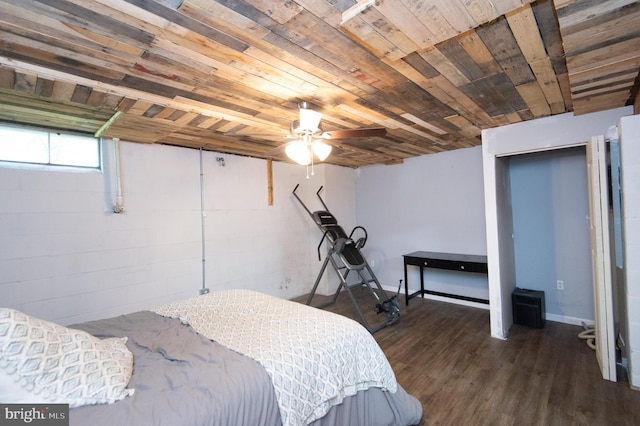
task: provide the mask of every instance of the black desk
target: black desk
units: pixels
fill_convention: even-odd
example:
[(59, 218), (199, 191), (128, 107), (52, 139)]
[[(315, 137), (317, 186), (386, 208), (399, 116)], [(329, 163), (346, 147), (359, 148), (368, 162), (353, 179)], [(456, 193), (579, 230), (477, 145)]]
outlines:
[[(487, 256), (444, 253), (420, 251), (403, 255), (404, 259), (405, 293), (406, 303), (407, 307), (410, 299), (419, 295), (430, 294), (475, 302), (488, 304), (489, 300), (427, 290), (424, 287), (424, 268), (429, 268), (462, 271), (487, 274)], [(408, 294), (407, 269), (407, 265), (419, 266), (421, 284), (420, 289), (412, 294)]]

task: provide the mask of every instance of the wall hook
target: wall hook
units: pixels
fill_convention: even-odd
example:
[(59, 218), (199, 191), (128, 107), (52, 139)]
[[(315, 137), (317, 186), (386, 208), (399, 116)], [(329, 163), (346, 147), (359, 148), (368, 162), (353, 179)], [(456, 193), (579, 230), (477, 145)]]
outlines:
[(222, 168), (223, 167), (225, 166), (225, 161), (223, 157), (216, 157), (216, 160)]

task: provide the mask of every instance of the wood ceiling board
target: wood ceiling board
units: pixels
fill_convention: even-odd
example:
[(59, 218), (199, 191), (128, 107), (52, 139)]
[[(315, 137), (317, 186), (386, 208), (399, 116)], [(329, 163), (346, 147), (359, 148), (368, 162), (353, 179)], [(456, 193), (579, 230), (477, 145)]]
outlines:
[(553, 113), (558, 114), (566, 111), (563, 96), (554, 70), (550, 59), (545, 48), (542, 38), (538, 30), (538, 25), (533, 11), (529, 4), (506, 15), (509, 26), (522, 52), (538, 82)]
[(139, 100), (127, 110), (127, 113), (135, 115), (142, 115), (154, 105), (153, 103), (147, 101), (141, 100)]
[[(601, 25), (608, 25), (623, 16), (636, 13), (638, 5), (636, 0), (621, 0), (587, 1), (583, 0), (567, 4), (555, 3), (559, 24), (562, 30), (563, 36), (567, 36), (584, 31), (586, 34), (590, 33), (589, 29)], [(598, 33), (593, 35), (598, 37)]]
[(392, 60), (400, 59), (408, 54), (417, 50), (421, 47), (415, 41), (404, 32), (399, 29), (393, 22), (388, 22), (372, 7), (358, 17), (367, 24), (382, 37), (388, 40), (396, 48), (392, 50), (392, 54), (385, 54), (386, 57)]
[(612, 45), (569, 57), (567, 63), (570, 78), (576, 74), (582, 73), (605, 74), (607, 68), (621, 62), (633, 61), (640, 58), (640, 37), (631, 39)]
[[(105, 93), (100, 91), (94, 90), (91, 87), (91, 92), (88, 98), (87, 97), (86, 105), (96, 107), (100, 107), (105, 104), (105, 100), (107, 99), (108, 95)], [(52, 84), (52, 89), (53, 87), (53, 82), (51, 82)]]
[(375, 20), (386, 21), (413, 43), (413, 45), (407, 45), (406, 54), (411, 53), (418, 49), (423, 49), (436, 44), (437, 40), (434, 34), (403, 2), (399, 1), (394, 2), (388, 1), (379, 1), (372, 7), (360, 14), (360, 17), (365, 16), (369, 16), (369, 22), (375, 24)]
[(294, 2), (274, 2), (271, 0), (245, 0), (251, 5), (276, 21), (281, 24), (287, 23), (297, 15), (302, 12), (303, 8)]
[(595, 89), (600, 89), (621, 84), (626, 85), (627, 89), (639, 75), (634, 68), (615, 73), (609, 74), (603, 77), (585, 80), (586, 81), (574, 84), (574, 96), (578, 97), (582, 93), (588, 92)]
[(460, 45), (481, 70), (485, 75), (494, 74), (500, 72), (501, 68), (494, 58), (490, 51), (475, 31), (470, 31), (457, 37), (456, 39)]
[[(368, 94), (374, 92), (375, 90), (346, 71), (336, 67), (314, 54), (301, 48), (282, 37), (273, 33), (269, 33), (264, 39), (273, 45), (275, 49), (284, 52), (279, 58), (286, 60), (305, 71), (325, 80), (328, 83), (340, 88), (350, 97), (356, 97)], [(314, 94), (314, 100), (323, 98), (322, 93)]]
[(471, 82), (471, 81), (464, 73), (459, 70), (457, 66), (448, 59), (439, 49), (434, 47), (425, 50), (420, 53), (421, 57), (442, 75), (446, 76), (449, 81), (457, 87), (465, 85)]
[(47, 126), (59, 129), (67, 129), (72, 130), (76, 125), (78, 131), (93, 133), (110, 117), (111, 113), (98, 108), (88, 107), (67, 102), (63, 103), (45, 99), (30, 92), (16, 92), (12, 90), (3, 88), (0, 92), (0, 106), (3, 110), (2, 119), (8, 121), (19, 123), (23, 119), (30, 118), (34, 121), (29, 124), (40, 126)]
[(490, 127), (496, 124), (491, 117), (446, 78), (441, 75), (421, 58), (419, 59), (422, 63), (428, 65), (430, 69), (435, 70), (435, 75), (427, 77), (407, 63), (403, 61), (399, 61), (391, 65), (404, 76), (426, 91), (436, 99), (453, 110), (470, 118), (474, 123), (478, 123), (483, 127)]
[(92, 134), (101, 126), (103, 117), (99, 116), (88, 117), (84, 116), (74, 116), (62, 113), (58, 113), (48, 110), (36, 110), (30, 105), (10, 105), (4, 103), (4, 99), (0, 95), (0, 121), (8, 123), (17, 124), (23, 123), (25, 120), (29, 120), (30, 126), (32, 126)]
[(515, 86), (528, 83), (535, 81), (535, 77), (531, 71), (527, 61), (522, 52), (505, 18), (501, 18), (490, 24), (476, 28), (476, 32), (490, 51), (502, 69), (509, 77), (512, 82)]
[(464, 2), (467, 8), (467, 11), (476, 22), (477, 23), (485, 23), (490, 21), (504, 13), (498, 13), (494, 4), (491, 0), (478, 0), (476, 1), (466, 1)]
[[(134, 25), (130, 25), (106, 15), (102, 15), (95, 10), (90, 10), (80, 5), (73, 4), (69, 2), (60, 2), (49, 4), (45, 2), (31, 1), (19, 2), (20, 9), (14, 8), (7, 4), (2, 4), (2, 11), (9, 15), (9, 13), (15, 14), (18, 25), (26, 25), (38, 30), (38, 24), (42, 25), (43, 34), (47, 34), (60, 39), (73, 40), (82, 45), (85, 40), (74, 32), (75, 28), (83, 29), (88, 32), (92, 32), (111, 39), (120, 39), (124, 37), (128, 43), (143, 45), (152, 39), (152, 35)], [(32, 24), (23, 23), (22, 18), (30, 20)], [(67, 33), (66, 37), (61, 37), (63, 33)]]
[[(269, 62), (270, 57), (264, 57), (264, 61), (245, 55), (236, 55), (233, 51), (197, 41), (189, 45), (193, 50), (189, 53), (194, 60), (206, 63), (210, 66), (210, 77), (234, 83), (239, 87), (252, 87), (254, 91), (257, 86), (265, 94), (274, 93), (278, 96), (296, 96), (299, 89), (310, 93), (318, 87), (298, 77), (291, 75), (276, 67), (272, 67)], [(190, 43), (181, 37), (173, 41), (168, 45), (166, 41), (157, 43), (161, 46), (184, 52), (184, 43)], [(214, 51), (221, 51), (214, 55)], [(208, 78), (203, 75), (203, 79)]]
[[(273, 140), (224, 136), (225, 130), (258, 133), (287, 133), (290, 121), (297, 118), (296, 103), (303, 100), (318, 104), (326, 130), (348, 129), (380, 124), (389, 127), (389, 138), (383, 157), (381, 141), (355, 141), (362, 151), (334, 154), (336, 164), (348, 162), (351, 167), (379, 162), (385, 164), (424, 153), (475, 146), (481, 129), (573, 110), (573, 100), (591, 99), (590, 108), (603, 108), (624, 97), (624, 88), (638, 63), (630, 52), (637, 50), (636, 2), (540, 0), (527, 7), (529, 1), (451, 0), (377, 0), (362, 12), (354, 11), (353, 20), (377, 40), (368, 46), (341, 28), (342, 13), (354, 3), (303, 0), (277, 3), (261, 0), (55, 0), (0, 0), (0, 87), (38, 98), (31, 107), (62, 111), (68, 103), (111, 117), (115, 111), (128, 112), (121, 126), (124, 133), (135, 138), (134, 128), (127, 120), (161, 120), (175, 145), (210, 147), (223, 141), (226, 152), (258, 156), (254, 145), (270, 147), (279, 143)], [(16, 106), (16, 115), (28, 125), (31, 119)], [(571, 50), (564, 53), (561, 31)], [(393, 149), (397, 149), (399, 157), (388, 159)]]
[(270, 32), (267, 28), (261, 26), (252, 20), (214, 1), (206, 0), (187, 0), (179, 7), (180, 12), (195, 19), (199, 19), (208, 25), (218, 28), (231, 36), (235, 37), (246, 42), (251, 46), (259, 45), (263, 37)]
[(627, 79), (622, 81), (615, 82), (611, 82), (605, 85), (592, 87), (587, 90), (581, 91), (574, 93), (574, 100), (578, 101), (586, 97), (594, 97), (602, 95), (617, 94), (622, 97), (629, 97), (629, 93), (628, 89), (629, 85), (633, 80), (631, 77)]
[(33, 94), (35, 91), (37, 80), (37, 76), (33, 75), (26, 74), (20, 73), (16, 73), (14, 83), (14, 87), (17, 91), (22, 92)]
[(270, 121), (258, 118), (247, 113), (234, 111), (227, 108), (208, 104), (180, 96), (175, 99), (179, 104), (187, 106), (187, 109), (195, 112), (199, 112), (209, 116), (226, 120), (240, 124), (244, 124), (250, 126), (255, 126), (261, 128), (269, 128), (279, 132), (280, 126)]
[(373, 19), (370, 13), (365, 16), (357, 17), (349, 21), (341, 26), (341, 30), (360, 44), (364, 46), (378, 58), (386, 58), (392, 61), (401, 59), (418, 48), (414, 43), (395, 28), (392, 27), (388, 24), (384, 26), (380, 25), (371, 25), (368, 21)]
[(52, 87), (49, 96), (44, 96), (38, 88), (43, 80), (33, 76), (28, 79), (26, 75), (19, 73), (14, 73), (13, 78), (5, 82), (10, 83), (0, 88), (0, 93), (5, 103), (12, 103), (16, 105), (31, 104), (35, 109), (50, 110), (55, 113), (59, 112), (63, 114), (82, 115), (90, 116), (94, 114), (99, 114), (103, 113), (110, 114), (109, 109), (98, 106), (89, 106), (72, 102), (73, 94), (76, 93), (77, 86), (67, 86), (69, 95), (62, 99), (57, 99), (53, 96), (55, 84), (51, 84)]
[[(463, 39), (469, 41), (474, 39), (470, 37), (458, 37), (438, 44), (437, 49), (447, 60), (450, 64), (459, 70), (466, 78), (464, 84), (485, 77), (489, 75), (498, 73), (500, 70), (492, 57), (490, 62), (485, 62), (478, 64), (477, 59), (474, 58), (462, 44)], [(474, 48), (478, 48), (481, 55), (477, 55), (480, 61), (490, 61), (483, 56), (482, 47), (488, 52), (477, 36), (475, 38)], [(449, 74), (445, 71), (439, 70), (441, 74)], [(490, 68), (489, 72), (485, 71), (486, 68)], [(475, 36), (474, 32), (471, 33)]]
[(60, 81), (48, 80), (53, 82), (52, 90), (50, 96), (50, 97), (57, 100), (64, 101), (70, 101), (73, 94), (75, 90), (76, 84)]
[(284, 27), (270, 27), (274, 33), (287, 38), (295, 44), (335, 67), (345, 72), (373, 89), (387, 86), (395, 80), (392, 70), (380, 63), (375, 55), (361, 48), (351, 39), (336, 29), (319, 20), (315, 15), (308, 13), (302, 13), (293, 20), (291, 25)]
[(574, 98), (575, 110), (576, 115), (592, 113), (606, 109), (618, 108), (621, 100), (626, 92), (628, 99), (628, 91), (624, 91), (621, 91), (610, 93), (591, 95), (583, 98), (575, 99)]
[(582, 85), (589, 82), (606, 80), (608, 78), (614, 77), (623, 73), (631, 73), (637, 71), (640, 66), (640, 63), (637, 57), (632, 57), (626, 60), (593, 68), (586, 69), (585, 71), (576, 73), (571, 75), (572, 90), (579, 90)]
[(189, 112), (187, 113), (186, 113), (181, 117), (175, 120), (174, 123), (179, 126), (188, 126), (188, 125), (199, 117), (199, 114), (195, 112)]
[(448, 132), (437, 126), (431, 123), (425, 121), (409, 113), (403, 113), (402, 117), (416, 124), (437, 134), (442, 135), (447, 134)]
[[(403, 157), (396, 154), (390, 155), (368, 149), (361, 148), (354, 144), (350, 144), (345, 140), (337, 140), (335, 141), (331, 141), (331, 145), (337, 147), (341, 152), (341, 156), (345, 159), (349, 159), (353, 161), (357, 158), (367, 158), (375, 157), (384, 162), (389, 161), (401, 161)], [(388, 142), (386, 146), (390, 145)]]
[[(543, 40), (546, 52), (553, 62), (563, 58), (564, 58), (564, 49), (558, 21), (554, 4), (552, 0), (540, 0), (530, 4), (534, 13), (536, 22), (538, 26), (538, 30)], [(556, 69), (557, 73), (561, 73), (562, 69)], [(561, 59), (558, 64), (564, 63)]]
[[(371, 7), (362, 8), (357, 5), (353, 8), (359, 13), (346, 12), (343, 16), (342, 26), (346, 26), (350, 21), (368, 14), (373, 14), (372, 10), (376, 11), (382, 16), (374, 21), (378, 26), (391, 25), (397, 28), (415, 43), (421, 50), (451, 38), (492, 20), (528, 2), (514, 1), (505, 1), (497, 2), (497, 7), (490, 1), (469, 2), (458, 0), (436, 0), (429, 2), (413, 0), (403, 0), (399, 3), (388, 0), (380, 0), (375, 2), (369, 2)], [(365, 40), (368, 32), (363, 26), (360, 39)], [(357, 31), (353, 32), (354, 28), (349, 28), (356, 37), (360, 35)]]
[(537, 118), (551, 115), (551, 109), (544, 94), (537, 81), (516, 86), (516, 89), (528, 107), (533, 116)]
[[(109, 68), (109, 63), (103, 60), (93, 60), (91, 56), (73, 53), (67, 57), (65, 51), (53, 46), (50, 48), (44, 43), (23, 38), (7, 35), (5, 31), (0, 30), (0, 56), (12, 49), (16, 49), (20, 53), (12, 55), (17, 60), (27, 59), (35, 64), (45, 64), (53, 70), (65, 72), (70, 71), (83, 75), (90, 75), (95, 78), (104, 80), (117, 82), (121, 81), (125, 74), (119, 71)], [(85, 58), (88, 62), (82, 62)]]
[(459, 33), (446, 18), (438, 7), (440, 3), (439, 1), (429, 2), (424, 2), (412, 0), (403, 1), (424, 25), (434, 33), (434, 44), (443, 41), (456, 35)]
[[(637, 12), (621, 17), (614, 22), (606, 22), (590, 30), (586, 30), (567, 35), (563, 34), (563, 41), (567, 58), (597, 49), (603, 49), (630, 40), (637, 39), (640, 35), (640, 30), (637, 23), (640, 19), (640, 5)], [(593, 32), (598, 31), (598, 33)]]
[(102, 137), (114, 137), (126, 140), (143, 143), (155, 143), (172, 133), (176, 132), (179, 127), (172, 123), (165, 120), (152, 119), (141, 116), (137, 116), (126, 114), (122, 114), (112, 124), (108, 129), (103, 132)]
[(243, 140), (235, 138), (231, 138), (218, 134), (204, 130), (194, 131), (192, 130), (187, 133), (173, 133), (169, 134), (160, 141), (162, 143), (179, 144), (183, 141), (190, 141), (190, 146), (205, 147), (211, 150), (219, 150), (223, 152), (257, 156), (265, 153), (275, 147), (265, 144), (259, 144), (249, 140)]
[(551, 109), (552, 114), (558, 114), (566, 112), (566, 108), (563, 95), (558, 81), (556, 75), (553, 71), (551, 64), (547, 59), (535, 62), (531, 62), (530, 66)]
[[(622, 74), (637, 72), (640, 67), (640, 30), (638, 26), (640, 19), (640, 5), (637, 1), (612, 0), (604, 2), (588, 2), (565, 4), (556, 4), (560, 27), (567, 57), (568, 78), (570, 82), (574, 110), (577, 115), (611, 107), (616, 103), (622, 107), (628, 98), (629, 92), (614, 78)], [(585, 87), (585, 83), (612, 81), (613, 86), (608, 89), (597, 84)]]
[(481, 134), (481, 129), (475, 126), (469, 121), (466, 118), (459, 115), (452, 116), (446, 117), (446, 120), (458, 128), (460, 133), (464, 136), (469, 139), (477, 138), (476, 144), (479, 145), (482, 141), (478, 138)]

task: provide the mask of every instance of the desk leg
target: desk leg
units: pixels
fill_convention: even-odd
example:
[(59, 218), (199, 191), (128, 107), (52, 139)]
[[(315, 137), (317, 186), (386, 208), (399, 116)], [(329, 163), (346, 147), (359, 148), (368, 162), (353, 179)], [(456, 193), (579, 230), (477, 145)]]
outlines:
[(425, 294), (424, 285), (424, 269), (422, 265), (420, 267), (420, 274), (421, 292), (421, 297), (424, 298), (424, 292)]
[(404, 276), (405, 296), (405, 303), (407, 307), (409, 303), (408, 283), (407, 282), (407, 265), (405, 261), (404, 266)]

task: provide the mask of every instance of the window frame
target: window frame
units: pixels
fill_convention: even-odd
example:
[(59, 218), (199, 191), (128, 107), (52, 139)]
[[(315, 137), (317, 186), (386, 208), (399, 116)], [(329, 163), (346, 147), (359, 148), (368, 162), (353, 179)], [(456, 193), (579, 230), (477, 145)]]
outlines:
[[(90, 133), (77, 132), (66, 130), (28, 126), (23, 126), (10, 123), (0, 122), (0, 129), (7, 128), (22, 131), (41, 133), (46, 134), (48, 160), (47, 164), (43, 162), (29, 161), (7, 160), (0, 158), (0, 168), (13, 168), (41, 170), (76, 172), (103, 172), (103, 166), (104, 157), (103, 146), (103, 141), (101, 137), (96, 137)], [(88, 166), (68, 164), (51, 163), (51, 134), (58, 135), (64, 135), (84, 137), (88, 139), (93, 139), (96, 141), (97, 155), (97, 166)]]

